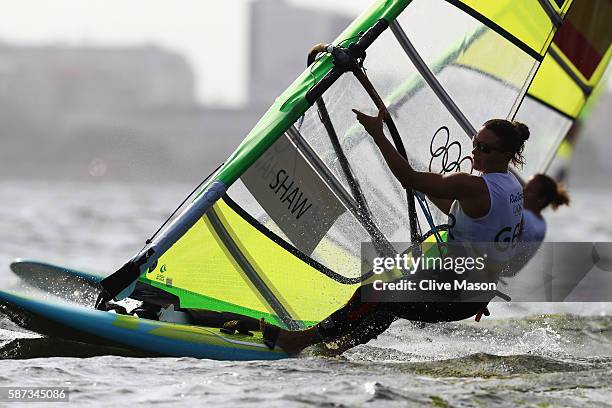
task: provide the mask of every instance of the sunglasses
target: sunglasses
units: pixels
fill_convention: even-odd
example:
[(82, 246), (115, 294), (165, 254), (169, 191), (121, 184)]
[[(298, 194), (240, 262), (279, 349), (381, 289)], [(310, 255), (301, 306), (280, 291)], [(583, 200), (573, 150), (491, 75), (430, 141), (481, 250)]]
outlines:
[(473, 148), (480, 152), (487, 154), (492, 153), (490, 152), (496, 151), (501, 152), (501, 149), (494, 147), (483, 142), (477, 141), (473, 141)]

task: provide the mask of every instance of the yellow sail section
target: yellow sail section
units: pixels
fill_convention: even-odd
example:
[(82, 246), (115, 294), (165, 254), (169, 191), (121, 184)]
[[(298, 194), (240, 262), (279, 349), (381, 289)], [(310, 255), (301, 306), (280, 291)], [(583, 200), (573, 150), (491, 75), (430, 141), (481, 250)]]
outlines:
[(319, 321), (326, 317), (347, 301), (358, 286), (343, 284), (327, 276), (320, 271), (309, 265), (271, 240), (235, 212), (226, 203), (219, 203), (217, 207), (219, 217), (234, 241), (248, 260), (251, 265), (275, 296), (285, 307), (295, 320), (308, 321)]
[[(346, 302), (355, 290), (359, 283), (342, 283), (328, 276), (273, 241), (223, 201), (219, 200), (208, 214), (199, 221), (169, 250), (160, 258), (154, 268), (146, 274), (142, 280), (179, 297), (181, 307), (233, 312), (255, 317), (265, 317), (281, 323), (283, 319), (279, 315), (279, 308), (287, 313), (291, 320), (311, 323), (320, 321)], [(342, 249), (336, 248), (336, 255), (341, 259), (347, 256)], [(331, 255), (334, 246), (329, 242), (326, 246)], [(247, 264), (242, 263), (237, 260), (241, 255)], [(215, 225), (213, 216), (219, 221)]]
[[(529, 95), (537, 98), (543, 101), (569, 116), (576, 117), (586, 100), (583, 92), (576, 83), (553, 58), (550, 54), (547, 54), (542, 64), (529, 89)], [(550, 47), (556, 48), (554, 44)]]
[(159, 259), (156, 268), (146, 274), (145, 278), (156, 286), (178, 295), (181, 301), (181, 307), (188, 308), (204, 308), (221, 311), (224, 305), (206, 302), (207, 298), (197, 296), (204, 295), (209, 298), (230, 302), (238, 307), (266, 314), (270, 312), (268, 307), (258, 294), (251, 286), (248, 280), (244, 278), (243, 273), (215, 233), (208, 219), (204, 217), (197, 222), (178, 242)]
[[(554, 27), (551, 20), (542, 7), (538, 0), (496, 0), (492, 1), (474, 0), (461, 0), (460, 2), (466, 5), (481, 14), (513, 35), (530, 48), (544, 56), (546, 50), (552, 39), (554, 32)], [(569, 7), (570, 1), (566, 1), (564, 5), (565, 10)]]
[(551, 0), (550, 3), (558, 14), (562, 17), (564, 17), (567, 13), (573, 1), (574, 0)]
[(572, 7), (564, 23), (555, 35), (554, 43), (558, 48), (563, 57), (563, 63), (570, 63), (572, 70), (582, 82), (592, 86), (597, 82), (597, 70), (605, 60), (605, 56), (609, 49), (612, 39), (612, 31), (610, 23), (612, 19), (612, 3), (608, 0), (594, 0), (587, 2), (576, 2)]
[(525, 81), (525, 77), (520, 70), (517, 74), (516, 61), (521, 61), (523, 51), (516, 47), (508, 47), (502, 55), (497, 54), (495, 58), (490, 58), (492, 44), (496, 44), (496, 39), (499, 35), (494, 31), (488, 30), (481, 34), (477, 32), (473, 35), (476, 39), (467, 49), (460, 53), (454, 63), (456, 65), (460, 65), (472, 68), (480, 72), (488, 74), (507, 84), (511, 85), (519, 89), (523, 87)]
[(529, 90), (529, 95), (536, 98), (575, 119), (579, 114), (590, 95), (592, 90), (599, 82), (603, 75), (612, 55), (610, 20), (612, 16), (612, 2), (605, 0), (596, 0), (589, 2), (576, 2), (571, 8), (564, 24), (559, 30)]

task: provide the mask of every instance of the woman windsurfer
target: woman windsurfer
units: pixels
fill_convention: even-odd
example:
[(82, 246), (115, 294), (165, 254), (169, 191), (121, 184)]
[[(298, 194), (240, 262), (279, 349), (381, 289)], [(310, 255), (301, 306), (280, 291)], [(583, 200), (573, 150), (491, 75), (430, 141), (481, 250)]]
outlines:
[(542, 211), (550, 205), (555, 210), (562, 205), (569, 205), (569, 196), (565, 188), (550, 177), (544, 174), (537, 174), (530, 179), (523, 189), (524, 203), (523, 219), (519, 239), (520, 243), (516, 250), (510, 267), (504, 276), (514, 276), (532, 259), (540, 247), (545, 237), (547, 228), (545, 219), (542, 215)]
[(524, 201), (523, 224), (520, 241), (527, 242), (542, 242), (546, 233), (546, 223), (542, 215), (542, 211), (550, 205), (554, 211), (561, 205), (569, 205), (569, 196), (565, 188), (550, 177), (544, 174), (537, 174), (531, 178), (524, 188)]
[[(439, 209), (454, 219), (453, 226), (449, 231), (449, 242), (466, 243), (496, 243), (492, 258), (500, 262), (509, 262), (519, 232), (522, 215), (522, 186), (508, 168), (510, 163), (517, 165), (525, 163), (522, 154), (525, 142), (529, 137), (529, 130), (524, 124), (500, 119), (488, 120), (474, 137), (472, 150), (474, 169), (480, 172), (479, 176), (463, 173), (443, 175), (435, 173), (416, 171), (397, 151), (384, 134), (383, 123), (388, 112), (382, 108), (376, 116), (370, 116), (353, 109), (358, 120), (374, 140), (391, 171), (404, 188), (409, 188), (425, 193)], [(387, 329), (395, 319), (402, 318), (413, 321), (430, 322), (454, 321), (465, 319), (483, 312), (493, 295), (484, 301), (461, 302), (453, 301), (379, 301), (373, 302), (362, 299), (362, 294), (372, 284), (362, 286), (356, 291), (347, 304), (313, 327), (298, 331), (288, 331), (261, 321), (261, 326), (267, 346), (272, 347), (276, 344), (289, 353), (297, 353), (309, 346), (318, 343), (335, 344), (335, 353), (340, 353), (356, 345), (365, 343)]]

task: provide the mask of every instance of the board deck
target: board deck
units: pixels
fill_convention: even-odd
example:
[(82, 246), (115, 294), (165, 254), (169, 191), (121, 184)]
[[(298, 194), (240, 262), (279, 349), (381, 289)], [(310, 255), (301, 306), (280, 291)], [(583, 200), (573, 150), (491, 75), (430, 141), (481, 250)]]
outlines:
[[(218, 328), (213, 328), (164, 322), (106, 312), (68, 303), (40, 299), (4, 291), (0, 291), (0, 302), (14, 314), (20, 312), (45, 322), (44, 327), (25, 326), (46, 335), (57, 335), (64, 332), (67, 337), (88, 341), (115, 345), (156, 355), (183, 357), (205, 358), (221, 360), (268, 360), (286, 358), (289, 356), (278, 348), (271, 350), (263, 343), (261, 332), (254, 332), (252, 336), (238, 334), (232, 335), (221, 333)], [(22, 319), (16, 319), (16, 323), (23, 325)]]

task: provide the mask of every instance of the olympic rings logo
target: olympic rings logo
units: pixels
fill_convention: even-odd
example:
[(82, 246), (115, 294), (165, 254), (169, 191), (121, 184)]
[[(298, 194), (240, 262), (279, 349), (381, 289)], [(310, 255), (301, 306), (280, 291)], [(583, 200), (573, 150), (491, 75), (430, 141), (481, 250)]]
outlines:
[[(440, 173), (444, 174), (455, 171), (461, 171), (461, 164), (465, 161), (469, 161), (470, 165), (470, 175), (473, 171), (473, 159), (469, 156), (461, 157), (462, 150), (461, 145), (458, 141), (450, 142), (450, 134), (449, 129), (445, 126), (441, 126), (434, 134), (431, 141), (430, 146), (431, 159), (429, 165), (429, 171), (432, 172), (433, 163), (436, 158), (441, 157), (441, 168)], [(439, 134), (443, 137), (446, 133), (446, 139), (443, 145), (434, 150), (434, 144)], [(455, 160), (449, 162), (450, 151), (455, 150), (457, 156)]]

